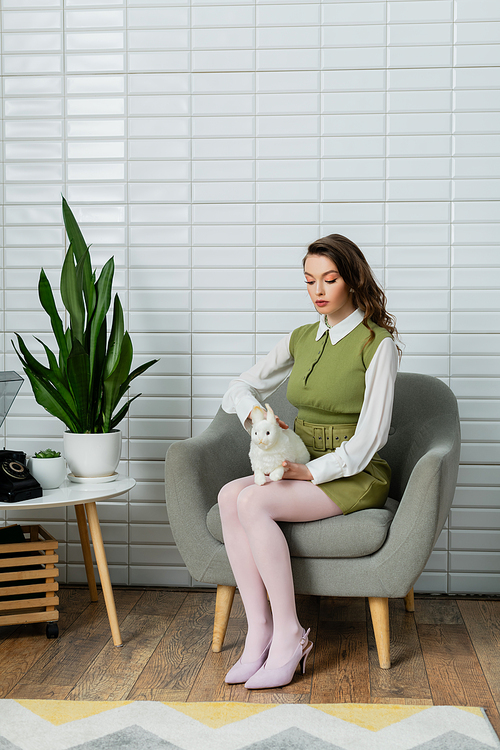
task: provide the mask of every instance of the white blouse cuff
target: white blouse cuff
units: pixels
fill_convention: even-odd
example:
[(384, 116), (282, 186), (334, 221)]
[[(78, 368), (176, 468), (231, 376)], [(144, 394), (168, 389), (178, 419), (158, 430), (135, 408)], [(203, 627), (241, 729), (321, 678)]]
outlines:
[(316, 485), (335, 480), (344, 476), (343, 463), (340, 457), (335, 451), (312, 460), (306, 464), (313, 477), (312, 483)]

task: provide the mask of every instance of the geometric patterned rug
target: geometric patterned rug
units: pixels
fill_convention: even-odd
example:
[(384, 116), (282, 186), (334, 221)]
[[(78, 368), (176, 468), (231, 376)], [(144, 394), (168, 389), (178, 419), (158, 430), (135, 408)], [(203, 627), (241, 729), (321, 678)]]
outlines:
[(483, 750), (500, 749), (500, 743), (483, 710), (479, 708), (368, 704), (255, 704), (231, 702), (199, 703), (168, 703), (144, 701), (131, 702), (0, 700), (0, 750), (316, 750)]

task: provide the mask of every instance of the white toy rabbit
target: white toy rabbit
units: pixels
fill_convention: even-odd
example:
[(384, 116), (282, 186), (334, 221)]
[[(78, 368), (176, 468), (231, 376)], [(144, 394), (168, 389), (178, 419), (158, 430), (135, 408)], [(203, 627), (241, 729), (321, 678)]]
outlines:
[(252, 423), (251, 434), (251, 445), (249, 454), (256, 485), (265, 485), (266, 473), (273, 482), (282, 479), (285, 470), (282, 465), (283, 461), (306, 464), (310, 459), (310, 455), (301, 438), (291, 429), (284, 429), (280, 427), (270, 406), (266, 403), (267, 414), (258, 406), (254, 407), (251, 414)]

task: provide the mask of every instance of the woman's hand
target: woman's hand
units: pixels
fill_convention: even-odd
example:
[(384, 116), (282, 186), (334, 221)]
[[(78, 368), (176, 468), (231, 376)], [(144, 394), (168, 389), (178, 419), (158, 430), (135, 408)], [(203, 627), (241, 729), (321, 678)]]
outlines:
[(299, 480), (310, 481), (314, 478), (311, 473), (305, 464), (295, 463), (288, 461), (283, 461), (282, 465), (285, 469), (283, 479), (290, 479)]

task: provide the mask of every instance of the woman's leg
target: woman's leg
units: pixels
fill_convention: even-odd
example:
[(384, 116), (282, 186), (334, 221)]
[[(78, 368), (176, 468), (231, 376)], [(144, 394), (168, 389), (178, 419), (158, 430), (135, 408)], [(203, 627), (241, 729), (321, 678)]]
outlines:
[(297, 617), (290, 557), (287, 543), (277, 521), (305, 522), (340, 515), (341, 511), (320, 488), (309, 482), (294, 480), (283, 480), (276, 482), (269, 482), (262, 486), (248, 484), (239, 491), (237, 505), (238, 517), (246, 537), (244, 547), (246, 560), (249, 549), (259, 575), (254, 573), (255, 580), (261, 579), (264, 589), (268, 591), (273, 617), (273, 640), (266, 666), (271, 669), (280, 667), (292, 658), (303, 631)]
[(246, 613), (248, 627), (244, 651), (241, 659), (243, 663), (249, 663), (257, 660), (268, 644), (273, 632), (273, 621), (265, 587), (259, 572), (255, 564), (246, 533), (242, 526), (238, 516), (237, 503), (240, 492), (247, 487), (254, 485), (254, 476), (239, 479), (229, 483), (221, 489), (218, 500), (225, 547)]

